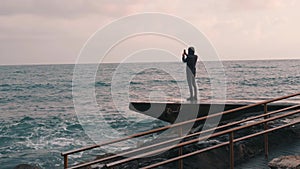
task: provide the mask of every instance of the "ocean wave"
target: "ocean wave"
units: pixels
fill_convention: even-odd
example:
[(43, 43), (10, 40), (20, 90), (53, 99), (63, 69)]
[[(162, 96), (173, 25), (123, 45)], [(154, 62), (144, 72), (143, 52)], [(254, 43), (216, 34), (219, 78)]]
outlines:
[[(40, 89), (44, 89), (46, 90), (51, 89), (55, 89), (63, 87), (63, 86), (62, 86), (57, 85), (49, 83), (43, 84), (29, 84), (23, 83), (25, 84), (4, 84), (0, 85), (0, 91), (20, 91)], [(65, 87), (72, 87), (70, 86), (64, 86)]]
[(10, 87), (10, 84), (0, 84), (0, 87)]
[(95, 83), (95, 86), (98, 87), (108, 87), (112, 85), (110, 83), (98, 81), (98, 82)]
[(31, 117), (27, 116), (23, 117), (20, 121), (21, 123), (30, 121), (34, 121), (35, 119)]
[(130, 85), (144, 85), (144, 83), (142, 82), (138, 82), (132, 81), (131, 80)]

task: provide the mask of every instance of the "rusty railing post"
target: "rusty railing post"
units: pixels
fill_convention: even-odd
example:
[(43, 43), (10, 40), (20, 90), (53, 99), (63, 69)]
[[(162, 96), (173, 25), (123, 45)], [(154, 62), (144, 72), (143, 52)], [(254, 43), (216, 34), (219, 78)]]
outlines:
[[(179, 169), (183, 169), (183, 159), (180, 159), (178, 162), (178, 167)], [(183, 153), (183, 147), (181, 147), (183, 146), (179, 147), (178, 154), (178, 156), (181, 156)], [(182, 137), (182, 127), (181, 125), (178, 129), (178, 133), (179, 137)]]
[(67, 169), (68, 167), (68, 155), (64, 155), (64, 169)]
[[(269, 147), (268, 142), (268, 133), (265, 133), (264, 136), (264, 144), (265, 154), (265, 158), (268, 159), (268, 151)], [(268, 112), (267, 104), (264, 104), (264, 114), (267, 114)], [(264, 125), (264, 130), (268, 130), (268, 122), (265, 122)], [(269, 116), (265, 116), (264, 119), (270, 118), (269, 117)]]
[(229, 139), (230, 153), (230, 169), (234, 169), (234, 141), (233, 143), (234, 137), (234, 133), (232, 132), (230, 133), (229, 134)]

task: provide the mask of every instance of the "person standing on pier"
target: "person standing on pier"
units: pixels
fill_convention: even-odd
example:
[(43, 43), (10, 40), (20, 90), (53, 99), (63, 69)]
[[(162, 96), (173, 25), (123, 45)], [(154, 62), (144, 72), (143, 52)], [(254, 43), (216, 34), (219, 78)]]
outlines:
[[(185, 64), (186, 62), (186, 71), (188, 86), (189, 86), (190, 96), (187, 100), (197, 100), (197, 86), (195, 81), (196, 71), (196, 65), (198, 57), (199, 56), (195, 55), (195, 50), (193, 47), (189, 47), (188, 49), (188, 53), (187, 54), (185, 48), (182, 55), (182, 60)], [(194, 94), (193, 92), (194, 90)]]

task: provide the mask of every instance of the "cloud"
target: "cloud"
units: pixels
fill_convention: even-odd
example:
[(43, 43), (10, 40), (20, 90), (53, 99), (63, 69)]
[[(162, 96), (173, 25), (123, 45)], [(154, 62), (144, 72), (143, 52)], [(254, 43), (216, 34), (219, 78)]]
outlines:
[(2, 0), (0, 3), (0, 15), (20, 15), (27, 14), (43, 16), (52, 17), (68, 17), (66, 18), (74, 17), (78, 17), (85, 16), (91, 14), (97, 14), (107, 16), (120, 16), (128, 14), (130, 5), (135, 3), (135, 0), (128, 1), (128, 0), (121, 1), (121, 0), (117, 1), (103, 0), (99, 1), (89, 0), (74, 0), (70, 1), (62, 0), (8, 0)]
[(281, 8), (287, 6), (288, 3), (293, 3), (293, 0), (230, 0), (228, 1), (229, 9), (234, 10), (261, 10), (272, 9), (276, 9)]
[[(14, 58), (18, 58), (18, 63), (27, 63), (34, 62), (37, 57), (42, 61), (49, 62), (59, 62), (63, 56), (69, 59), (64, 62), (74, 62), (78, 52), (84, 43), (95, 31), (114, 20), (131, 14), (143, 12), (160, 12), (178, 16), (186, 20), (194, 25), (208, 37), (216, 46), (221, 55), (229, 58), (237, 53), (241, 53), (240, 59), (247, 58), (251, 56), (255, 57), (261, 50), (265, 48), (264, 44), (268, 44), (274, 48), (284, 51), (286, 49), (297, 51), (297, 44), (299, 44), (299, 33), (300, 25), (298, 21), (300, 1), (296, 0), (224, 0), (220, 1), (202, 0), (197, 1), (169, 0), (162, 1), (158, 0), (149, 1), (145, 0), (73, 0), (69, 1), (65, 0), (0, 0), (0, 41), (1, 47), (0, 54), (2, 65), (6, 60), (12, 63)], [(24, 60), (19, 56), (28, 56), (28, 59)], [(252, 46), (252, 50), (248, 51), (249, 46)], [(299, 57), (299, 55), (294, 54), (294, 57)], [(56, 51), (55, 55), (52, 51)], [(278, 54), (274, 51), (274, 55)]]

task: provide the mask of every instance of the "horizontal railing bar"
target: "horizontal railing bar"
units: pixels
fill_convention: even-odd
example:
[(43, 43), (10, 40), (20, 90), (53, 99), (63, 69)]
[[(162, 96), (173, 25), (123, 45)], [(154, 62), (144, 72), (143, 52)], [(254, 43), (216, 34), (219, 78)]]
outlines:
[(278, 100), (283, 100), (288, 98), (293, 97), (300, 95), (300, 91), (299, 93), (296, 93), (285, 96), (280, 97), (269, 100), (267, 100), (260, 103), (263, 104), (267, 104), (273, 102), (280, 101)]
[(282, 118), (289, 116), (294, 115), (300, 112), (300, 110), (294, 110), (296, 111), (292, 111), (288, 113), (279, 115), (277, 116), (271, 117), (264, 120), (258, 122), (254, 122), (250, 124), (242, 126), (241, 126), (234, 128), (228, 130), (228, 134), (230, 132), (234, 132), (238, 130), (239, 130), (253, 126), (265, 123), (267, 122), (276, 120)]
[(238, 142), (243, 140), (248, 139), (252, 137), (258, 136), (264, 134), (275, 131), (276, 130), (277, 130), (287, 127), (298, 124), (299, 122), (300, 124), (300, 120), (296, 121), (293, 121), (295, 122), (285, 124), (277, 127), (271, 128), (267, 130), (261, 131), (257, 133), (252, 134), (250, 135), (235, 139), (234, 142)]
[(203, 117), (202, 117), (195, 119), (189, 120), (182, 122), (174, 124), (159, 128), (135, 134), (125, 137), (111, 141), (100, 144), (93, 145), (85, 147), (78, 149), (65, 152), (61, 153), (62, 156), (68, 155), (95, 148), (107, 145), (112, 144), (130, 139), (154, 133), (161, 131), (166, 130), (170, 128), (181, 126), (187, 124), (194, 122), (203, 120), (223, 115), (234, 112), (250, 108), (261, 105), (281, 100), (299, 95), (300, 95), (300, 93), (295, 93), (297, 94), (293, 94), (286, 96), (280, 97), (273, 99), (252, 104), (225, 111), (218, 113), (217, 113)]
[[(180, 156), (175, 157), (171, 159), (166, 160), (158, 163), (154, 164), (141, 168), (142, 169), (148, 169), (156, 167), (169, 163), (186, 158), (200, 153), (214, 149), (221, 147), (221, 146), (217, 146), (222, 144), (219, 144), (218, 145), (210, 147), (196, 151)], [(251, 137), (244, 137), (232, 140), (234, 141), (232, 142), (236, 142), (240, 141), (254, 137), (271, 132), (287, 127), (300, 123), (300, 121), (295, 121), (297, 122), (290, 123), (277, 127), (273, 128), (251, 135)], [(222, 146), (227, 145), (229, 144), (229, 142), (225, 142), (224, 144), (223, 142)]]
[(265, 123), (271, 121), (296, 114), (300, 112), (300, 110), (296, 110), (298, 111), (293, 111), (288, 113), (272, 117), (262, 120), (258, 122), (254, 122), (250, 124), (245, 125), (222, 131), (212, 134), (209, 136), (207, 136), (199, 138), (192, 140), (187, 141), (182, 143), (180, 143), (174, 146), (170, 146), (149, 152), (138, 155), (137, 156), (128, 158), (107, 164), (107, 167), (110, 167), (124, 163), (134, 160), (138, 158), (141, 158), (146, 156), (155, 154), (160, 152), (170, 150), (168, 149), (180, 147), (190, 144), (200, 141), (202, 141), (208, 138), (211, 138), (219, 136), (233, 132), (246, 128), (257, 125)]
[[(215, 128), (216, 129), (218, 129), (231, 126), (233, 125), (237, 125), (245, 122), (253, 120), (264, 117), (272, 115), (285, 111), (299, 107), (300, 107), (300, 105), (296, 105), (288, 107), (281, 109), (277, 110), (268, 112), (268, 113), (263, 114), (251, 117), (238, 121), (229, 123)], [(214, 130), (212, 129), (207, 129), (210, 130)]]
[(285, 108), (273, 111), (266, 114), (264, 114), (252, 117), (238, 121), (213, 128), (205, 130), (205, 131), (198, 132), (181, 137), (180, 137), (166, 141), (151, 145), (139, 148), (133, 150), (118, 154), (107, 157), (84, 163), (73, 166), (68, 169), (74, 169), (82, 167), (84, 167), (102, 162), (108, 160), (119, 157), (134, 153), (136, 153), (136, 152), (148, 149), (165, 144), (181, 140), (187, 138), (202, 134), (219, 129), (220, 129), (234, 125), (235, 125), (252, 120), (263, 117), (278, 113), (284, 111), (292, 109), (300, 106), (300, 105), (294, 105)]
[(192, 152), (188, 154), (183, 154), (185, 155), (175, 157), (171, 159), (163, 161), (164, 164), (155, 165), (157, 164), (155, 164), (140, 168), (143, 169), (147, 169), (157, 167), (171, 162), (176, 161), (181, 159), (186, 158), (190, 156), (191, 156), (207, 151), (214, 149), (219, 148), (221, 147), (229, 144), (229, 141), (222, 143), (209, 147), (199, 150)]
[(133, 157), (128, 158), (121, 160), (109, 163), (110, 164), (106, 164), (107, 167), (111, 167), (125, 163), (136, 159), (148, 156), (165, 151), (169, 150), (170, 149), (184, 146), (190, 144), (207, 139), (210, 137), (208, 136), (204, 137), (203, 137), (196, 139), (195, 139), (180, 143), (176, 145), (166, 147), (156, 150), (137, 155)]

